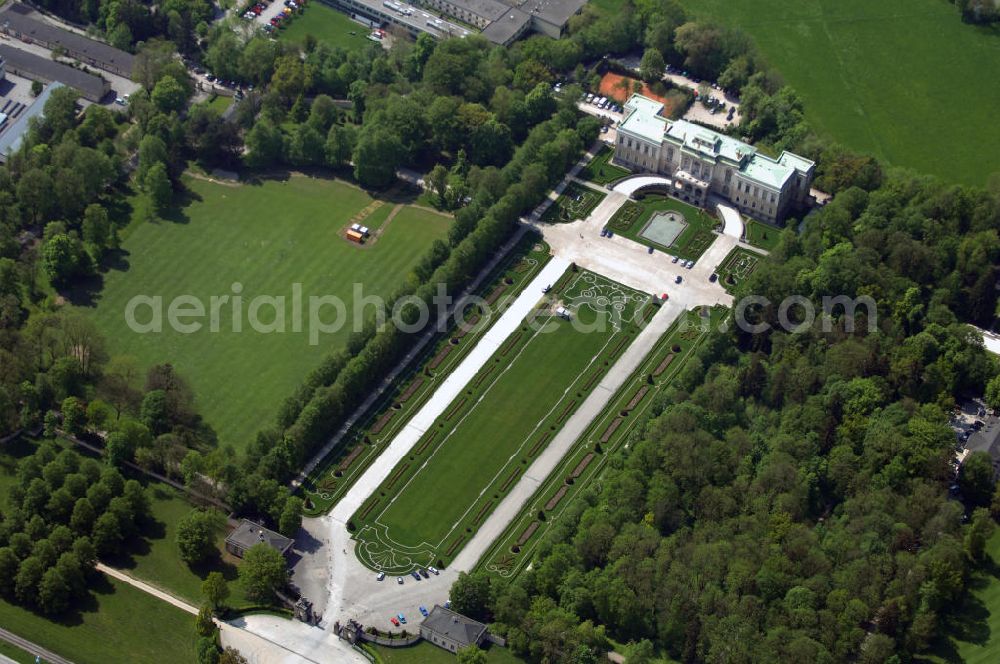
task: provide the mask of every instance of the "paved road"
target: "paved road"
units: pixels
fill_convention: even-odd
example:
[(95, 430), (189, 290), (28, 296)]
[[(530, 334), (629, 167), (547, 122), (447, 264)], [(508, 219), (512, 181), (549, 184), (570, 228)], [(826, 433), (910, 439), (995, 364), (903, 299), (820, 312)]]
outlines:
[[(9, 643), (37, 657), (40, 657), (45, 664), (73, 664), (73, 662), (27, 640), (5, 629), (0, 628), (0, 639)], [(10, 662), (14, 661), (0, 655), (0, 663), (5, 661)]]

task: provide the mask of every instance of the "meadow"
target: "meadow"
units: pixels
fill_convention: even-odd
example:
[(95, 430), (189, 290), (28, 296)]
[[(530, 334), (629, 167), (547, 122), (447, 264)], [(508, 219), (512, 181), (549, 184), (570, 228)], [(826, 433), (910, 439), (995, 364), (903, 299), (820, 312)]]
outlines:
[[(1000, 96), (1000, 27), (984, 28), (963, 24), (955, 5), (939, 0), (805, 0), (791, 4), (782, 0), (680, 0), (690, 14), (738, 27), (752, 36), (765, 58), (801, 96), (808, 120), (815, 130), (857, 151), (873, 154), (889, 164), (939, 176), (946, 181), (982, 185), (991, 173), (1000, 171), (1000, 134), (994, 127)], [(618, 0), (603, 0), (599, 6), (612, 8)]]
[[(637, 332), (638, 317), (645, 314), (651, 298), (591, 273), (569, 271), (553, 288), (559, 299), (583, 325), (593, 325), (593, 331), (585, 332), (570, 322), (546, 314), (540, 321), (544, 326), (525, 324), (500, 345), (490, 362), (472, 379), (465, 393), (448, 407), (406, 460), (402, 461), (352, 519), (357, 526), (358, 556), (367, 565), (395, 573), (408, 571), (416, 565), (446, 564), (461, 548), (585, 398)], [(609, 317), (609, 305), (619, 313)]]
[[(161, 221), (134, 220), (123, 243), (121, 257), (85, 308), (107, 340), (110, 355), (133, 355), (144, 368), (169, 361), (193, 387), (200, 412), (222, 442), (241, 450), (260, 428), (273, 422), (278, 406), (325, 354), (346, 344), (352, 325), (345, 325), (338, 333), (317, 335), (315, 346), (309, 342), (308, 296), (338, 295), (345, 302), (347, 319), (353, 319), (355, 284), (362, 284), (364, 296), (388, 296), (400, 285), (436, 239), (445, 239), (451, 217), (401, 203), (375, 199), (360, 189), (340, 181), (294, 175), (286, 179), (239, 185), (214, 183), (192, 178), (186, 179), (189, 201)], [(234, 296), (238, 289), (243, 302), (239, 325), (233, 324), (235, 298), (219, 309), (217, 332), (213, 332), (207, 315), (200, 330), (190, 334), (176, 331), (168, 324), (169, 303), (178, 296), (191, 295), (201, 302), (209, 314), (212, 296)], [(286, 304), (284, 332), (259, 333), (249, 326), (250, 301), (257, 295), (284, 297)], [(130, 299), (139, 296), (162, 297), (163, 332), (136, 333), (126, 323), (124, 313)], [(345, 240), (342, 233), (355, 220), (371, 228), (374, 236), (364, 247)], [(293, 284), (302, 284), (302, 332), (294, 330)], [(265, 305), (259, 311), (260, 322), (276, 321), (274, 308)], [(140, 306), (135, 319), (148, 323), (151, 308)], [(336, 313), (327, 308), (323, 320), (332, 321)]]

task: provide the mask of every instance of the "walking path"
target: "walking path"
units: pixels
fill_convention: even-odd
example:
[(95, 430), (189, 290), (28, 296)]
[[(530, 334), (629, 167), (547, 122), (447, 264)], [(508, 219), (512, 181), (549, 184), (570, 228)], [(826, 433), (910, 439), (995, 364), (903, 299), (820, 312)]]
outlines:
[(139, 590), (170, 604), (181, 610), (193, 615), (198, 615), (199, 609), (191, 604), (153, 586), (114, 568), (109, 567), (99, 561), (96, 565), (96, 569), (104, 574), (134, 587)]
[[(73, 662), (46, 649), (5, 629), (0, 628), (0, 639), (9, 643), (41, 659), (46, 664), (73, 664)], [(0, 663), (7, 662), (17, 663), (12, 660), (0, 655)]]
[(320, 520), (325, 526), (325, 536), (319, 535), (330, 551), (329, 599), (323, 614), (328, 625), (334, 621), (354, 617), (363, 623), (380, 619), (379, 626), (387, 628), (388, 615), (401, 611), (419, 616), (418, 606), (445, 602), (452, 581), (457, 577), (457, 568), (450, 566), (439, 575), (418, 583), (407, 577), (402, 587), (391, 578), (380, 583), (375, 580), (375, 574), (361, 564), (354, 554), (354, 543), (346, 527), (347, 522), (419, 440), (422, 435), (439, 418), (502, 344), (518, 327), (539, 301), (544, 287), (556, 282), (569, 265), (569, 261), (554, 256), (438, 388), (426, 403), (393, 439), (374, 464), (363, 473), (330, 513)]

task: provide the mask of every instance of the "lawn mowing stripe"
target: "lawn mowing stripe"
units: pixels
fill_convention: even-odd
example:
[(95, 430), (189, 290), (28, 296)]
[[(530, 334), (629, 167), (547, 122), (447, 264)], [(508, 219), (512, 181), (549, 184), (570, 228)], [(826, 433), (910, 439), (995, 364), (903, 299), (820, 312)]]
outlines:
[[(337, 334), (321, 336), (319, 345), (310, 345), (306, 334), (259, 334), (251, 330), (246, 319), (250, 300), (257, 294), (290, 297), (292, 283), (302, 283), (304, 294), (340, 294), (352, 309), (352, 282), (364, 282), (366, 295), (389, 295), (426, 252), (432, 242), (445, 236), (449, 222), (442, 217), (404, 208), (376, 246), (362, 251), (337, 239), (337, 230), (352, 214), (372, 200), (365, 192), (341, 182), (295, 175), (284, 182), (269, 180), (258, 186), (230, 187), (185, 177), (185, 182), (196, 198), (179, 211), (188, 218), (184, 223), (165, 221), (137, 223), (122, 245), (128, 256), (128, 269), (108, 271), (95, 307), (83, 309), (107, 339), (112, 355), (134, 355), (142, 368), (169, 361), (192, 386), (199, 411), (224, 444), (231, 443), (239, 450), (251, 440), (259, 428), (271, 422), (280, 405), (329, 349), (342, 348), (350, 333), (350, 325)], [(243, 332), (234, 331), (231, 324), (231, 301), (223, 308), (219, 332), (212, 333), (207, 325), (196, 334), (183, 335), (165, 327), (163, 333), (136, 334), (124, 324), (125, 304), (135, 295), (161, 296), (165, 307), (176, 295), (189, 294), (203, 300), (207, 311), (211, 295), (232, 295), (231, 283), (243, 284)], [(266, 321), (270, 313), (267, 306), (260, 316)]]

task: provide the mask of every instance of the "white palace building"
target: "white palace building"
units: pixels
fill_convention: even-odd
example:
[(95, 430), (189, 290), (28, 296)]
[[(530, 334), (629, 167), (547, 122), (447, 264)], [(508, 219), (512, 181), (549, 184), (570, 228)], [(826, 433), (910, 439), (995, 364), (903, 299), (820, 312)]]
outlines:
[(776, 159), (760, 153), (751, 145), (685, 120), (671, 120), (662, 116), (662, 103), (635, 93), (625, 105), (623, 118), (617, 129), (617, 140), (613, 162), (632, 170), (661, 174), (672, 180), (671, 194), (680, 199), (704, 208), (710, 193), (726, 198), (743, 213), (767, 221), (780, 222), (789, 210), (807, 205), (815, 163), (786, 150)]

